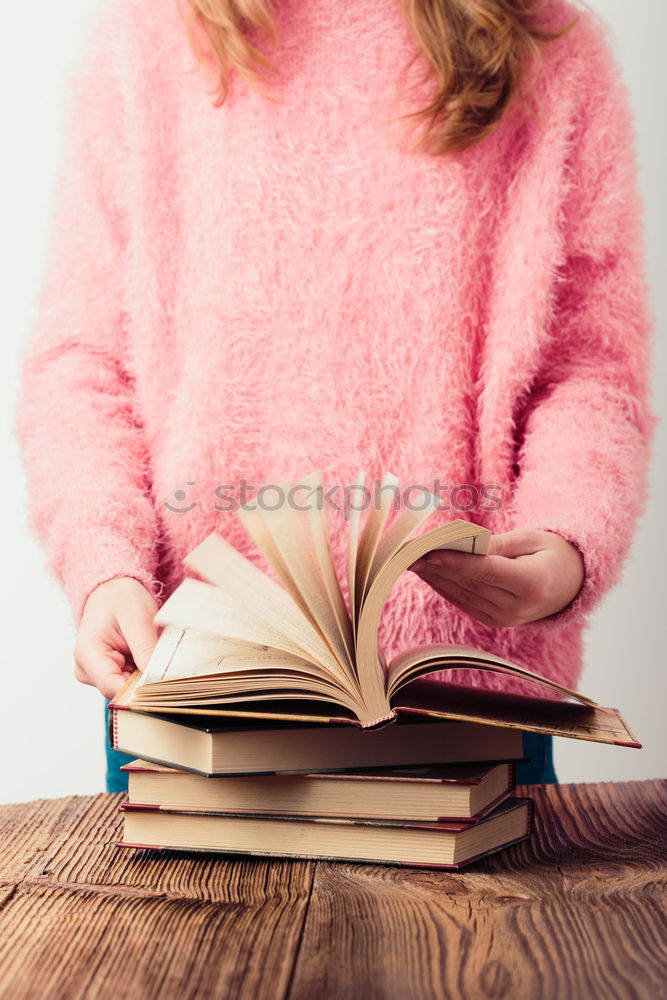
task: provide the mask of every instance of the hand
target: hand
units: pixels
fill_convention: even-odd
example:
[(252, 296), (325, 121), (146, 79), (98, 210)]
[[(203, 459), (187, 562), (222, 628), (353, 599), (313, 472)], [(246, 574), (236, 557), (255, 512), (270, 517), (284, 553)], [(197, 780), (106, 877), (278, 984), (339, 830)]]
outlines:
[(497, 627), (515, 626), (538, 620), (561, 611), (576, 597), (583, 583), (585, 574), (583, 559), (577, 548), (553, 532), (529, 529), (519, 529), (491, 536), (488, 554), (483, 556), (451, 550), (433, 550), (408, 567), (447, 600), (484, 624)]
[[(152, 620), (159, 605), (152, 594), (136, 579), (129, 577), (118, 577), (98, 585), (89, 595), (84, 607), (74, 648), (75, 676), (80, 682), (94, 686), (107, 698), (112, 698), (121, 688), (136, 665), (141, 670), (145, 667), (157, 639), (157, 627)], [(128, 653), (133, 662), (128, 661)]]

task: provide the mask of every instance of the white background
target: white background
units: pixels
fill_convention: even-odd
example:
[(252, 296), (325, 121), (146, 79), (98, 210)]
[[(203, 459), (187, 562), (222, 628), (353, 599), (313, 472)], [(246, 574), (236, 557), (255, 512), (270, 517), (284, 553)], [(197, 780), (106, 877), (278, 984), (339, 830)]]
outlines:
[[(24, 525), (25, 489), (16, 444), (10, 432), (15, 402), (17, 353), (29, 330), (41, 273), (53, 182), (58, 160), (65, 81), (89, 19), (103, 0), (34, 0), (29, 4), (7, 4), (3, 13), (4, 53), (1, 71), (2, 116), (7, 143), (0, 168), (2, 208), (1, 274), (5, 361), (0, 370), (2, 424), (0, 432), (3, 478), (3, 571), (0, 576), (2, 619), (1, 653), (3, 685), (0, 700), (0, 803), (103, 790), (103, 709), (101, 695), (73, 679), (71, 650), (75, 639), (69, 609), (56, 583), (46, 574), (43, 555)], [(608, 597), (588, 628), (586, 666), (578, 688), (605, 705), (618, 706), (645, 746), (641, 751), (561, 739), (556, 741), (556, 767), (561, 782), (654, 778), (665, 775), (665, 661), (667, 608), (664, 601), (665, 533), (662, 503), (664, 489), (665, 429), (660, 425), (653, 466), (652, 501), (642, 521), (620, 585)], [(622, 0), (595, 0), (590, 4), (611, 24), (636, 114), (654, 310), (660, 331), (667, 309), (664, 281), (667, 220), (665, 211), (664, 42), (667, 32), (667, 5), (661, 0), (629, 4)], [(666, 362), (664, 344), (658, 333), (654, 398), (659, 413), (664, 407)]]

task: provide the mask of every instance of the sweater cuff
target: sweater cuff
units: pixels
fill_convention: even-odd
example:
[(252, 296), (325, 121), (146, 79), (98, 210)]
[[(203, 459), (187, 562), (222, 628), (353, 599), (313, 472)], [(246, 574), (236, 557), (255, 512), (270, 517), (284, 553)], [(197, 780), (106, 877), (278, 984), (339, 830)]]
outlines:
[(75, 625), (78, 629), (88, 595), (100, 584), (119, 577), (132, 577), (144, 585), (159, 603), (164, 585), (154, 577), (154, 552), (142, 552), (128, 541), (103, 531), (83, 531), (78, 533), (73, 545), (68, 552), (60, 574), (61, 583), (70, 605)]

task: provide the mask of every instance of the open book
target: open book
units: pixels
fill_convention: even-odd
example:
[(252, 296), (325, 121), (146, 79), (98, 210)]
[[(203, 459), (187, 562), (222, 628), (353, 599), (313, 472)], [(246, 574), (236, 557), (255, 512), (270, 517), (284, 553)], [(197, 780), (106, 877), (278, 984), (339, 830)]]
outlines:
[[(271, 578), (214, 531), (184, 559), (184, 564), (204, 579), (185, 578), (158, 610), (154, 621), (164, 627), (147, 667), (113, 702), (111, 706), (151, 712), (249, 715), (303, 721), (353, 721), (367, 729), (391, 722), (399, 711), (507, 726), (612, 743), (639, 746), (616, 709), (604, 709), (586, 697), (484, 650), (451, 645), (432, 644), (406, 650), (387, 663), (377, 643), (382, 608), (396, 579), (421, 556), (434, 549), (449, 548), (485, 555), (491, 535), (488, 529), (460, 519), (418, 533), (439, 505), (439, 498), (426, 492), (416, 508), (394, 503), (399, 481), (387, 474), (363, 518), (359, 504), (350, 511), (346, 603), (332, 555), (321, 473), (313, 473), (297, 483), (281, 483), (283, 496), (298, 496), (298, 503), (287, 503), (270, 510), (250, 502), (236, 513), (280, 582)], [(460, 665), (507, 673), (541, 685), (548, 697), (534, 698), (419, 680), (421, 675)]]

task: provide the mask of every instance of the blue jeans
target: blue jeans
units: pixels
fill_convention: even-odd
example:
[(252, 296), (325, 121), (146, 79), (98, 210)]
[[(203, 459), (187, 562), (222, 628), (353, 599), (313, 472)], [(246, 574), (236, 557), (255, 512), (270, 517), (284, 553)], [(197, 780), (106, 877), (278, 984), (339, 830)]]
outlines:
[(523, 747), (524, 755), (531, 759), (526, 762), (517, 764), (517, 784), (549, 784), (558, 782), (553, 763), (553, 737), (537, 733), (523, 732)]
[[(551, 736), (525, 732), (523, 736), (524, 755), (531, 758), (528, 762), (517, 764), (517, 783), (524, 784), (557, 783), (553, 762), (553, 740)], [(128, 776), (127, 772), (120, 771), (120, 767), (134, 759), (111, 748), (109, 737), (108, 712), (107, 716), (106, 735), (106, 791), (114, 793), (127, 792)]]

